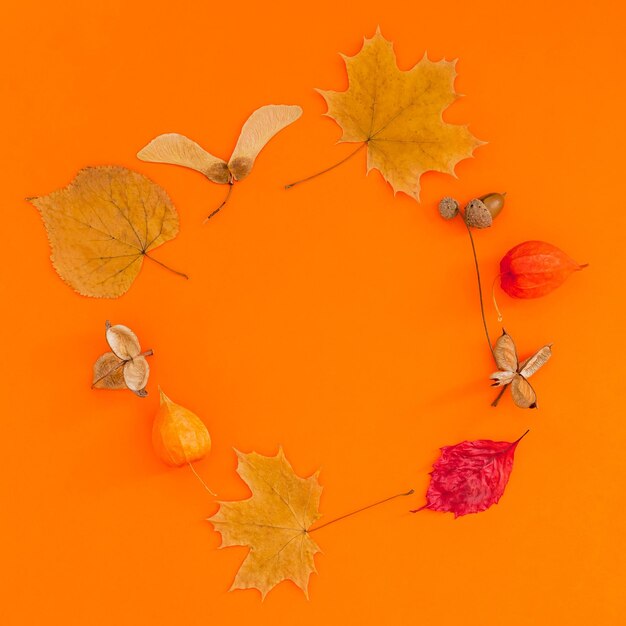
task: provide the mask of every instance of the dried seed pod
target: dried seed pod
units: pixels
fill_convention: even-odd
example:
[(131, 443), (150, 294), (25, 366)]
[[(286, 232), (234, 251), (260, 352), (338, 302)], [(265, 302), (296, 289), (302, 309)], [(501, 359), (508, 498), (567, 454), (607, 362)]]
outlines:
[(144, 356), (137, 356), (125, 363), (123, 370), (124, 381), (129, 389), (141, 396), (147, 395), (145, 388), (147, 384), (149, 375), (149, 364)]
[(105, 325), (106, 329), (106, 339), (111, 351), (100, 356), (94, 365), (93, 372), (92, 387), (104, 389), (128, 389), (134, 392), (139, 397), (147, 396), (146, 387), (149, 375), (149, 366), (145, 357), (153, 354), (152, 350), (142, 351), (137, 337), (131, 329), (123, 325), (113, 325), (107, 320)]
[(141, 351), (140, 345), (137, 337), (133, 331), (126, 326), (118, 324), (112, 326), (108, 320), (105, 322), (106, 330), (105, 336), (110, 348), (115, 355), (124, 360), (131, 359), (139, 355)]
[(537, 397), (533, 388), (527, 379), (540, 369), (551, 357), (551, 344), (543, 346), (537, 352), (520, 363), (518, 358), (516, 346), (510, 335), (503, 329), (502, 335), (498, 339), (493, 349), (494, 357), (499, 370), (489, 377), (495, 381), (491, 386), (504, 386), (511, 385), (511, 392), (515, 405), (521, 408), (537, 408)]
[(486, 207), (490, 214), (493, 220), (501, 212), (504, 206), (505, 198), (505, 194), (502, 194), (494, 192), (483, 196), (480, 199)]
[(447, 220), (453, 219), (457, 215), (459, 211), (459, 206), (458, 202), (453, 198), (449, 197), (445, 197), (440, 200), (438, 207), (439, 212), (442, 217)]
[(124, 379), (124, 372), (123, 370), (124, 360), (119, 358), (111, 351), (100, 356), (94, 364), (93, 369), (92, 387), (102, 389), (123, 389), (128, 388)]
[(489, 228), (492, 224), (492, 216), (485, 204), (479, 199), (472, 199), (465, 208), (465, 220), (468, 225), (475, 228)]
[(540, 297), (552, 291), (562, 284), (573, 272), (582, 269), (587, 266), (578, 264), (557, 247), (549, 243), (538, 241), (527, 241), (516, 246), (507, 252), (500, 262), (500, 277), (502, 289), (510, 296), (524, 299)]
[(153, 424), (153, 447), (160, 458), (167, 464), (178, 467), (201, 459), (209, 453), (211, 448), (211, 441), (209, 433), (205, 425), (198, 416), (189, 410), (173, 402), (160, 389), (160, 406)]

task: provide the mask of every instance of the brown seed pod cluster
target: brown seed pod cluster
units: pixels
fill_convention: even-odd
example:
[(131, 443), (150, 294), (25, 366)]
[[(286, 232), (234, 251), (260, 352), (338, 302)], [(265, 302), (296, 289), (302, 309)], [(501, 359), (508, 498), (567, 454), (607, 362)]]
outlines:
[(142, 352), (137, 336), (131, 329), (123, 325), (113, 325), (107, 320), (105, 325), (106, 331), (106, 340), (111, 350), (98, 358), (93, 367), (93, 375), (92, 388), (109, 389), (128, 389), (140, 397), (147, 396), (146, 387), (150, 370), (146, 357), (154, 354), (151, 349)]
[[(481, 229), (491, 227), (494, 219), (502, 210), (504, 206), (505, 194), (493, 192), (483, 196), (470, 200), (463, 211), (462, 216), (468, 226)], [(438, 207), (440, 215), (445, 219), (450, 220), (460, 213), (458, 201), (450, 197), (444, 197), (439, 203)]]

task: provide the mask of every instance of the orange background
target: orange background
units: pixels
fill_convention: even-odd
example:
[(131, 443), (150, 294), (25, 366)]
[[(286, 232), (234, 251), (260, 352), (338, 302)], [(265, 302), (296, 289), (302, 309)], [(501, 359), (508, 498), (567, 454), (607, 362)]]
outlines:
[[(622, 188), (624, 23), (613, 2), (526, 3), (523, 10), (502, 2), (363, 2), (358, 12), (336, 3), (258, 3), (112, 2), (19, 2), (5, 8), (2, 24), (3, 215), (2, 260), (2, 569), (1, 602), (4, 624), (303, 624), (623, 624), (624, 555), (623, 226)], [(213, 453), (196, 467), (223, 499), (246, 498), (247, 489), (236, 475), (233, 448), (273, 455), (280, 443), (301, 476), (321, 468), (323, 521), (413, 486), (415, 494), (319, 531), (318, 574), (310, 582), (310, 602), (292, 583), (282, 583), (261, 603), (258, 591), (227, 592), (246, 549), (217, 550), (219, 535), (204, 521), (217, 507), (188, 469), (170, 470), (155, 459), (150, 442), (151, 421), (158, 404), (157, 386), (205, 419), (213, 438)], [(330, 165), (350, 152), (313, 88), (344, 89), (347, 77), (339, 53), (354, 54), (379, 23), (406, 69), (428, 52), (432, 59), (459, 57), (457, 90), (467, 95), (445, 114), (489, 143), (457, 167), (458, 179), (437, 174), (424, 175), (421, 205), (402, 195), (395, 198), (376, 172), (366, 178), (364, 152), (326, 176), (287, 192), (281, 186)], [(166, 189), (180, 212), (181, 233), (153, 256), (191, 275), (188, 282), (147, 263), (128, 293), (115, 301), (79, 297), (54, 274), (41, 217), (23, 198), (64, 187), (82, 166), (120, 164), (144, 173)], [(514, 301), (500, 294), (506, 325), (523, 355), (553, 341), (554, 358), (533, 380), (541, 404), (537, 412), (517, 410), (508, 396), (493, 410), (487, 377), (493, 368), (483, 336), (469, 244), (461, 222), (441, 221), (435, 207), (442, 194), (466, 200), (492, 190), (508, 191), (507, 207), (492, 229), (475, 233), (487, 290), (505, 251), (527, 238), (549, 241), (591, 267), (540, 301)], [(219, 156), (229, 156), (243, 122), (254, 109), (266, 103), (301, 104), (305, 115), (268, 144), (249, 178), (235, 188), (230, 204), (205, 227), (200, 222), (226, 191), (187, 169), (139, 162), (135, 152), (158, 133), (176, 131), (190, 136)], [(452, 514), (406, 512), (423, 504), (430, 469), (440, 446), (477, 438), (513, 441), (529, 427), (502, 502), (484, 513), (454, 520)], [(91, 364), (105, 349), (104, 320), (130, 325), (155, 353), (147, 400), (122, 392), (90, 391)], [(495, 312), (487, 304), (492, 335), (499, 333)]]

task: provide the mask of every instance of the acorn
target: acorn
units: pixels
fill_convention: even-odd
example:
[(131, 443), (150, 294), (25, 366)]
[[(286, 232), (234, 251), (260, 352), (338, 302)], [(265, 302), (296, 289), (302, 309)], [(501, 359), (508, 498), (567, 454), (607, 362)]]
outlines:
[(502, 210), (504, 206), (505, 198), (506, 194), (494, 193), (496, 192), (482, 196), (480, 199), (486, 207), (491, 215), (493, 220)]
[(480, 199), (472, 199), (467, 205), (465, 209), (465, 216), (464, 214), (465, 221), (468, 226), (481, 229), (491, 227), (493, 219), (491, 214), (484, 202)]
[(439, 203), (438, 207), (440, 215), (447, 220), (453, 219), (459, 212), (459, 205), (457, 201), (453, 198), (449, 197), (444, 197)]

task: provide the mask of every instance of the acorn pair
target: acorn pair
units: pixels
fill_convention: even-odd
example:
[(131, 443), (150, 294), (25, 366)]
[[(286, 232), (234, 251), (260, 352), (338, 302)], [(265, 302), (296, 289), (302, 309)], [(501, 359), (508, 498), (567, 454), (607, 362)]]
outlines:
[[(463, 217), (468, 226), (476, 228), (487, 228), (491, 226), (495, 218), (501, 211), (504, 205), (505, 194), (495, 193), (490, 193), (482, 197), (473, 199), (466, 205)], [(459, 212), (459, 204), (454, 198), (448, 197), (444, 197), (439, 204), (439, 211), (441, 216), (445, 219), (453, 219)]]

